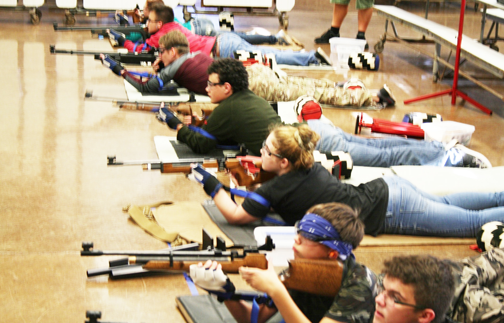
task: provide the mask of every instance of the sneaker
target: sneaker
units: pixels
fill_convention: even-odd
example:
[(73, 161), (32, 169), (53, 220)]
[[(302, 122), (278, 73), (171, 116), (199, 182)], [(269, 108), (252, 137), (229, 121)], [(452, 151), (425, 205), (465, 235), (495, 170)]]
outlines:
[(256, 35), (269, 36), (272, 34), (269, 31), (264, 28), (260, 27), (253, 27), (251, 31), (247, 32), (246, 33), (246, 34), (251, 35)]
[(379, 101), (378, 103), (382, 104), (384, 107), (389, 106), (394, 106), (395, 104), (395, 100), (390, 89), (389, 88), (385, 83), (384, 86), (377, 94)]
[(315, 43), (320, 44), (329, 44), (329, 39), (335, 37), (340, 37), (339, 33), (337, 34), (333, 33), (330, 28), (328, 31), (327, 31), (319, 37), (317, 38), (315, 38)]
[(286, 34), (284, 30), (282, 29), (274, 36), (276, 36), (278, 44), (287, 46), (292, 44), (293, 42), (290, 36)]
[(445, 145), (445, 151), (447, 151), (453, 148), (458, 144), (459, 144), (458, 140), (457, 139), (453, 139)]
[(332, 64), (332, 62), (329, 57), (323, 50), (322, 48), (318, 47), (317, 51), (315, 53), (315, 57), (320, 61), (321, 65), (327, 65), (331, 66)]
[(490, 162), (485, 156), (480, 153), (470, 149), (460, 144), (456, 144), (452, 149), (462, 157), (462, 167), (479, 168), (493, 168)]

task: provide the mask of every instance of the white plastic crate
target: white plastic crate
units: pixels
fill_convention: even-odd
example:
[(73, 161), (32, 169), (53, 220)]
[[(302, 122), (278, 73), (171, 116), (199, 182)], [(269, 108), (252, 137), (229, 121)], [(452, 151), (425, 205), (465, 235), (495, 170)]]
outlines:
[(443, 122), (427, 123), (423, 123), (421, 126), (425, 133), (424, 138), (427, 141), (438, 141), (446, 144), (452, 140), (452, 139), (456, 139), (459, 143), (466, 146), (469, 145), (472, 135), (476, 128), (472, 125), (451, 121), (441, 121)]
[(331, 60), (333, 61), (333, 65), (338, 69), (349, 69), (348, 62), (349, 57), (351, 54), (363, 52), (366, 44), (366, 40), (346, 38), (334, 37), (329, 40), (330, 44), (331, 52)]
[(296, 230), (294, 226), (263, 226), (254, 228), (254, 236), (258, 246), (263, 245), (265, 241), (266, 236), (270, 236), (276, 247), (271, 252), (267, 252), (268, 258), (273, 264), (276, 267), (284, 267), (288, 266), (288, 260), (294, 259), (294, 253), (292, 248), (294, 244), (294, 238), (296, 234)]

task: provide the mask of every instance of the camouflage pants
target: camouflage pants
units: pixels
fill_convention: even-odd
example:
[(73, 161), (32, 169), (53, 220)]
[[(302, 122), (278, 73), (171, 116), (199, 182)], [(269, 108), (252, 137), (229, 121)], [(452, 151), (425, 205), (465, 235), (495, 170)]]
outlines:
[(361, 89), (347, 90), (341, 87), (335, 87), (334, 82), (303, 77), (283, 76), (279, 76), (272, 70), (268, 67), (261, 64), (254, 64), (246, 68), (249, 76), (249, 88), (257, 95), (269, 101), (277, 102), (288, 101), (292, 101), (303, 95), (309, 95), (315, 98), (320, 103), (335, 106), (358, 106), (356, 107), (376, 105), (370, 92), (366, 89)]
[(449, 314), (455, 320), (461, 322), (503, 322), (504, 312), (504, 250), (495, 248), (487, 252), (475, 257), (467, 258), (459, 262), (453, 264), (456, 283), (455, 297), (452, 303)]

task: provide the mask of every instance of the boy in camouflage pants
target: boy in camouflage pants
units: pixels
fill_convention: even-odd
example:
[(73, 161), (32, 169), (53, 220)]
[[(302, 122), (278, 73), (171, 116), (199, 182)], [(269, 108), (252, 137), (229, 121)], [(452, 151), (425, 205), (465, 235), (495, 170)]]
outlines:
[(335, 106), (376, 106), (380, 101), (378, 94), (374, 95), (367, 89), (361, 81), (357, 80), (351, 80), (342, 86), (338, 86), (333, 82), (323, 79), (317, 79), (301, 77), (288, 76), (282, 71), (275, 72), (270, 68), (262, 64), (251, 64), (247, 69), (249, 80), (249, 88), (257, 95), (269, 101), (275, 102), (292, 101), (303, 95), (308, 95), (313, 97), (320, 103)]
[(503, 322), (504, 314), (504, 249), (494, 248), (485, 253), (474, 257), (466, 258), (459, 262), (452, 262), (452, 266), (455, 278), (455, 293), (449, 313), (454, 320), (461, 322)]

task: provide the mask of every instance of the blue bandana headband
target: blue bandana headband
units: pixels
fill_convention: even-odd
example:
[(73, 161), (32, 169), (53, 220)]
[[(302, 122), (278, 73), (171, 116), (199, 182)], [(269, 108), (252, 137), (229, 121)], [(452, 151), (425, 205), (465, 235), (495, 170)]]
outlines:
[(319, 243), (323, 244), (332, 249), (338, 251), (340, 259), (345, 260), (350, 254), (353, 258), (354, 256), (352, 252), (353, 249), (350, 243), (342, 241), (337, 231), (329, 221), (313, 213), (307, 213), (299, 222), (297, 225), (297, 229), (303, 233), (305, 233), (309, 236), (313, 236), (315, 241), (317, 238)]

